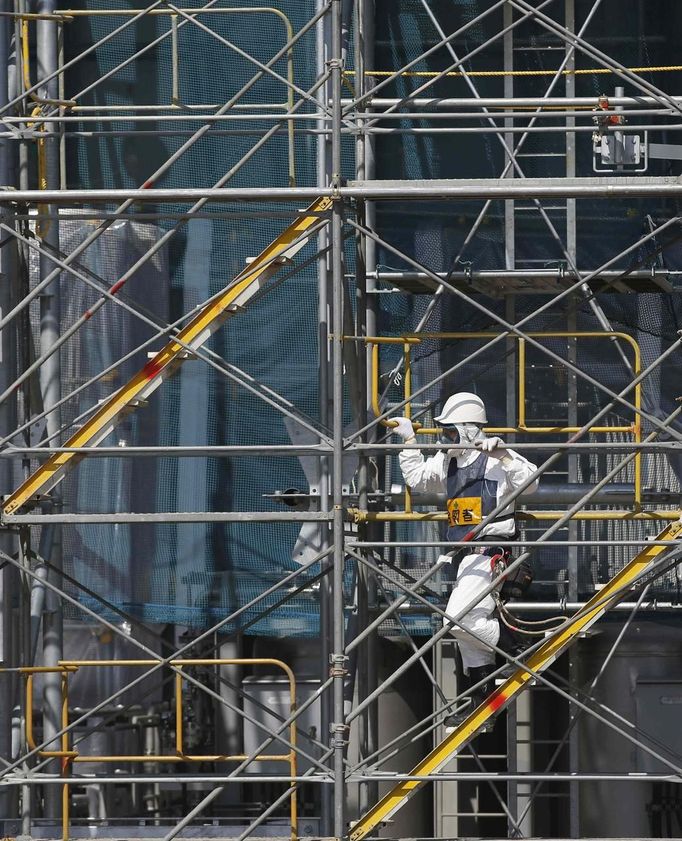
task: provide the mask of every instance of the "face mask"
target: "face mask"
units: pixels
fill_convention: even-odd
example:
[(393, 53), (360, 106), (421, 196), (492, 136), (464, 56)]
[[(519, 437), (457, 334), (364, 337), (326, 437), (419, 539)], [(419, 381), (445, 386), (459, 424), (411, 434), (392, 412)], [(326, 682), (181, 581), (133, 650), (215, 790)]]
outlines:
[(457, 424), (456, 426), (459, 436), (459, 441), (464, 444), (473, 444), (486, 437), (478, 425), (471, 423), (466, 423), (464, 424)]

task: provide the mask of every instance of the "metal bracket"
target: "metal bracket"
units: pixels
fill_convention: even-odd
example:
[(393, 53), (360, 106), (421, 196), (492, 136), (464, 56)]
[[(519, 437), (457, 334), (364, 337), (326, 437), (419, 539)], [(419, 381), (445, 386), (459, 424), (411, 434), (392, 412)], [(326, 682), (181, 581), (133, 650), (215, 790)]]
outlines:
[(331, 678), (340, 677), (344, 677), (348, 674), (348, 670), (345, 668), (345, 664), (348, 660), (348, 656), (341, 654), (330, 654), (329, 659), (330, 667), (329, 674)]
[(332, 736), (331, 745), (334, 748), (346, 746), (349, 742), (348, 735), (350, 729), (347, 724), (331, 722), (330, 725), (330, 735)]
[(331, 197), (333, 201), (339, 201), (341, 197), (340, 195), (341, 181), (341, 177), (339, 173), (332, 173), (330, 184), (330, 186), (332, 193)]

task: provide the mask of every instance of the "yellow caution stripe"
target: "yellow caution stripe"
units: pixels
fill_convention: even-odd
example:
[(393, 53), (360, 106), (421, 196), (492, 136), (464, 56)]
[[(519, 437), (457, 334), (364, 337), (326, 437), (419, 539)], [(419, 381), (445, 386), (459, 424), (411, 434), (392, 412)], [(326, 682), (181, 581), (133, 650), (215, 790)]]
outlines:
[[(220, 295), (210, 300), (189, 323), (128, 382), (106, 400), (84, 425), (63, 444), (65, 448), (94, 447), (112, 431), (125, 413), (132, 410), (162, 384), (187, 358), (187, 350), (200, 348), (226, 319), (249, 300), (274, 273), (281, 269), (283, 261), (290, 259), (307, 244), (308, 238), (303, 235), (319, 221), (319, 215), (331, 208), (332, 198), (321, 198), (315, 202), (247, 266)], [(55, 486), (84, 456), (80, 453), (55, 453), (4, 501), (3, 512), (5, 516), (11, 515), (38, 493), (45, 493)]]
[[(533, 678), (532, 672), (539, 673), (548, 668), (575, 640), (583, 632), (593, 624), (611, 607), (624, 597), (628, 588), (667, 547), (652, 545), (645, 548), (604, 586), (584, 607), (557, 630), (527, 659), (526, 668), (521, 667), (477, 708), (423, 760), (410, 772), (410, 776), (421, 777), (435, 774), (457, 755), (488, 721), (522, 691)], [(415, 792), (425, 784), (425, 780), (406, 780), (400, 782), (373, 807), (351, 828), (350, 841), (361, 841), (377, 826), (387, 820), (405, 804)], [(678, 520), (665, 528), (655, 539), (661, 541), (680, 539), (682, 535), (682, 523)]]

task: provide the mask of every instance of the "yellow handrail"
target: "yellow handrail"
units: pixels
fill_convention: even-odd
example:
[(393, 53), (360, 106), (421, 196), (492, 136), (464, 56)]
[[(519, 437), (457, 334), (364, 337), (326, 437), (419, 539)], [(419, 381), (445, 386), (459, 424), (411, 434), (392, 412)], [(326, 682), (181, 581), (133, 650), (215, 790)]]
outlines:
[[(405, 415), (410, 418), (411, 376), (407, 375), (411, 368), (411, 346), (424, 340), (445, 339), (490, 339), (500, 334), (492, 331), (468, 332), (459, 331), (407, 334), (397, 337), (387, 337), (371, 336), (358, 338), (371, 346), (371, 404), (376, 418), (382, 415), (379, 399), (379, 384), (380, 376), (379, 351), (381, 344), (399, 344), (403, 346), (405, 377), (404, 398), (407, 402), (405, 406)], [(515, 427), (486, 427), (484, 431), (490, 434), (514, 434), (521, 433), (539, 435), (576, 433), (583, 427), (573, 426), (529, 426), (526, 417), (526, 344), (524, 336), (509, 336), (518, 342), (518, 419)], [(625, 341), (633, 350), (633, 370), (635, 377), (641, 373), (641, 353), (638, 343), (631, 335), (618, 331), (536, 331), (525, 334), (531, 338), (614, 339)], [(642, 390), (641, 383), (637, 383), (634, 388), (635, 415), (632, 424), (620, 426), (591, 426), (589, 434), (605, 434), (617, 432), (631, 433), (635, 443), (641, 443), (641, 408)], [(637, 452), (634, 461), (634, 503), (637, 508), (641, 507), (642, 483), (641, 452)], [(439, 434), (442, 430), (437, 427), (425, 427), (415, 424), (417, 434)], [(405, 511), (411, 513), (411, 499), (406, 488)], [(394, 427), (393, 421), (383, 419), (379, 422), (388, 427)], [(359, 337), (346, 337), (355, 340)]]
[[(175, 671), (175, 721), (176, 753), (168, 755), (82, 755), (69, 747), (68, 690), (68, 674), (81, 668), (126, 666), (131, 667), (149, 667), (159, 664), (157, 659), (129, 659), (124, 660), (62, 660), (54, 667), (21, 667), (20, 671), (26, 675), (26, 709), (25, 713), (26, 741), (30, 749), (36, 751), (40, 757), (53, 757), (61, 759), (63, 777), (68, 776), (72, 762), (152, 762), (165, 763), (188, 762), (235, 762), (247, 760), (248, 754), (189, 755), (183, 751), (183, 722), (182, 671)], [(61, 727), (65, 731), (61, 736), (61, 750), (38, 750), (33, 730), (34, 674), (47, 672), (62, 674), (62, 694)], [(274, 658), (211, 658), (189, 659), (172, 659), (168, 665), (179, 670), (186, 666), (269, 665), (281, 669), (287, 676), (289, 687), (289, 711), (292, 715), (297, 708), (295, 675), (290, 667), (282, 661)], [(297, 788), (297, 727), (293, 720), (289, 726), (289, 739), (290, 751), (285, 754), (259, 754), (253, 757), (253, 761), (268, 761), (285, 762), (289, 765), (292, 791), (290, 801), (291, 841), (298, 841)], [(62, 815), (63, 841), (68, 841), (69, 831), (69, 784), (65, 782), (62, 792)]]
[[(420, 522), (447, 521), (448, 517), (447, 513), (441, 511), (419, 512), (391, 511), (368, 511), (356, 508), (348, 508), (347, 513), (350, 520), (355, 523), (376, 522), (391, 522), (414, 521)], [(574, 514), (571, 520), (664, 520), (673, 521), (679, 519), (681, 514), (680, 510), (655, 510), (647, 511), (623, 509), (619, 510), (593, 511), (582, 511)], [(564, 512), (558, 511), (532, 511), (524, 510), (515, 512), (515, 518), (522, 521), (552, 521), (557, 520), (564, 516)]]

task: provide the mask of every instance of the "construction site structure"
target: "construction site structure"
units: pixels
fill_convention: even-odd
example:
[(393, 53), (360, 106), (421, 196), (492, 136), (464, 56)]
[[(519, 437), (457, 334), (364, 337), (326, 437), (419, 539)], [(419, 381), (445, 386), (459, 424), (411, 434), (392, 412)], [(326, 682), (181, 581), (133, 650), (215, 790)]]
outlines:
[[(682, 66), (675, 62), (682, 9), (667, 0), (457, 0), (285, 0), (267, 5), (84, 2), (80, 8), (8, 0), (0, 10), (0, 544), (0, 836), (11, 838), (245, 838), (670, 837), (682, 834), (682, 743), (678, 722), (682, 693), (682, 356), (680, 215)], [(489, 412), (485, 431), (529, 458), (538, 469), (458, 542), (447, 541), (445, 495), (406, 487), (397, 458), (406, 446), (429, 455), (451, 448), (436, 420), (448, 396), (463, 391), (480, 395)], [(454, 631), (473, 635), (465, 616), (527, 562), (535, 570), (532, 587), (495, 614), (527, 644), (517, 655), (496, 644), (497, 682), (483, 702), (467, 687)], [(484, 591), (456, 616), (446, 613), (458, 556), (510, 504), (518, 527), (505, 569), (495, 568)], [(413, 422), (418, 442), (401, 443), (394, 433), (398, 416)]]

